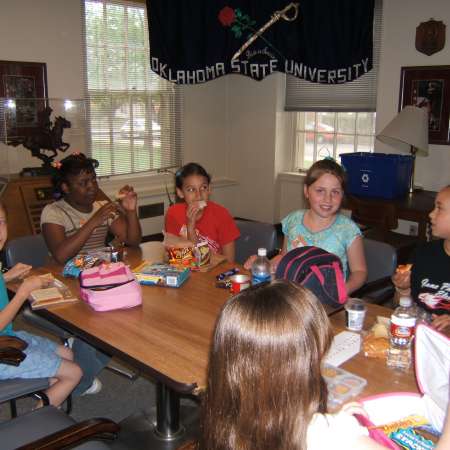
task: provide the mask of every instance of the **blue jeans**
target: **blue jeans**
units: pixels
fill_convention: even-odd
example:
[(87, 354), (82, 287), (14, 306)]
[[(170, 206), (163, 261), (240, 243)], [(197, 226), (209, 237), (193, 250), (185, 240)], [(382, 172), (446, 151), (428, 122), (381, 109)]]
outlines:
[(94, 379), (109, 362), (111, 358), (110, 356), (105, 354), (83, 341), (76, 338), (73, 343), (72, 350), (74, 354), (74, 359), (82, 369), (83, 375), (80, 382), (71, 394), (74, 396), (78, 396), (85, 392), (92, 384)]

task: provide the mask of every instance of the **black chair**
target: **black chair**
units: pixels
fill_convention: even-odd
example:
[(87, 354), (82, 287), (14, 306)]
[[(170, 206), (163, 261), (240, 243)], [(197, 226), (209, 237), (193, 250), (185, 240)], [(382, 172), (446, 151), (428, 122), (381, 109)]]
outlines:
[(368, 299), (372, 303), (383, 304), (393, 299), (395, 290), (391, 280), (391, 276), (395, 271), (397, 264), (397, 254), (396, 250), (392, 245), (382, 242), (366, 238), (363, 241), (368, 273), (368, 277), (365, 284), (359, 289), (351, 294), (352, 297), (363, 297)]
[[(49, 401), (46, 395), (43, 391), (49, 387), (49, 378), (44, 378), (30, 379), (17, 378), (13, 379), (0, 380), (0, 403), (9, 402), (12, 418), (17, 416), (16, 400), (23, 397), (29, 396), (33, 396), (41, 400), (44, 405), (49, 405)], [(4, 335), (0, 337), (0, 364), (5, 364), (17, 366), (27, 357), (23, 351), (26, 347), (26, 343), (18, 337)]]
[[(77, 444), (96, 437), (112, 438), (119, 430), (118, 425), (108, 419), (92, 419), (77, 424), (76, 422), (59, 409), (49, 405), (48, 397), (41, 391), (49, 387), (48, 378), (36, 379), (18, 379), (0, 380), (0, 402), (11, 401), (24, 396), (35, 395), (43, 401), (43, 407), (17, 417), (14, 412), (13, 419), (0, 424), (0, 446), (1, 450), (24, 449), (38, 449), (75, 448), (82, 450), (105, 450), (109, 448), (103, 442), (90, 442), (76, 446)], [(0, 364), (6, 364), (18, 366), (26, 357), (23, 351), (26, 345), (20, 338), (8, 336), (0, 336)]]
[(62, 411), (52, 406), (46, 406), (0, 424), (0, 440), (2, 450), (47, 450), (67, 448), (73, 448), (79, 450), (107, 450), (111, 448), (105, 443), (95, 439), (114, 439), (119, 431), (119, 425), (109, 419), (100, 418), (90, 419), (78, 423)]
[(235, 259), (237, 263), (242, 264), (246, 261), (249, 256), (256, 254), (258, 248), (263, 247), (267, 249), (267, 253), (269, 258), (273, 255), (277, 247), (277, 233), (274, 225), (268, 223), (239, 219), (235, 219), (235, 222), (241, 233), (235, 244)]
[[(34, 267), (41, 267), (45, 264), (49, 256), (48, 250), (43, 236), (40, 234), (20, 237), (7, 242), (5, 246), (5, 261), (8, 268), (12, 267), (19, 262), (30, 265)], [(27, 303), (21, 311), (24, 319), (29, 323), (60, 338), (65, 344), (72, 335), (49, 321), (34, 313)]]

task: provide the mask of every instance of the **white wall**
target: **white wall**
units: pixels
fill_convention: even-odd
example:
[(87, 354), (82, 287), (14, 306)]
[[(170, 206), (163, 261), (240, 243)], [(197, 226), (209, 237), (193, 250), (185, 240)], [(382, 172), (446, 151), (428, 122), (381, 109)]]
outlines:
[[(45, 62), (47, 66), (48, 92), (50, 98), (79, 98), (83, 96), (83, 85), (81, 21), (81, 9), (79, 0), (16, 0), (12, 1), (2, 0), (0, 11), (0, 60), (36, 62)], [(40, 165), (36, 158), (32, 158), (29, 151), (20, 146), (14, 149), (0, 144), (0, 173), (4, 173), (7, 167), (10, 173), (18, 173), (23, 167)]]

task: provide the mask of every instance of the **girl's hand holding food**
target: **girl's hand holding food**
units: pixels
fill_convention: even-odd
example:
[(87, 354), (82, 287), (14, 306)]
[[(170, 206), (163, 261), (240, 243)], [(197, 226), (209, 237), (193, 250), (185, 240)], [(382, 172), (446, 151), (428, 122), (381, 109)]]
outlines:
[(410, 290), (411, 282), (411, 270), (412, 264), (408, 264), (406, 265), (402, 265), (398, 266), (396, 272), (392, 277), (392, 281), (397, 290), (402, 294), (406, 294)]
[(41, 289), (49, 286), (51, 281), (47, 278), (38, 276), (32, 276), (25, 278), (19, 288), (17, 294), (23, 295), (25, 299), (29, 297), (30, 293), (34, 290)]
[(186, 214), (188, 225), (189, 226), (194, 226), (197, 221), (201, 216), (203, 212), (203, 210), (206, 206), (206, 202), (202, 201), (196, 201), (187, 205)]
[(19, 264), (14, 265), (9, 271), (4, 274), (4, 278), (6, 282), (9, 282), (18, 279), (23, 279), (29, 273), (32, 268), (32, 266), (27, 264), (21, 263), (17, 263)]
[(109, 220), (113, 220), (118, 217), (119, 212), (117, 203), (112, 202), (108, 202), (101, 207), (89, 220), (93, 222), (96, 227), (100, 226)]
[(132, 186), (126, 185), (120, 189), (116, 195), (116, 200), (120, 201), (121, 206), (123, 207), (125, 211), (135, 211), (137, 207), (137, 195)]

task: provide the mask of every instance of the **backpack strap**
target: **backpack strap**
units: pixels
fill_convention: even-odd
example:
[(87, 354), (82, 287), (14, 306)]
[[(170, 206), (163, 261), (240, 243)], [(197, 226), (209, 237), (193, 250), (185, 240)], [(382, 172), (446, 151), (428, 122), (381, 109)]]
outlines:
[[(287, 263), (285, 268), (283, 272), (283, 276), (286, 277), (288, 276), (288, 273), (291, 267), (294, 263), (295, 262), (300, 259), (305, 258), (305, 256), (314, 251), (317, 248), (312, 246), (308, 248), (307, 249), (303, 247), (299, 247), (297, 253), (299, 253)], [(301, 268), (303, 264), (299, 264), (299, 268)], [(298, 268), (295, 275), (299, 272)]]
[(340, 304), (342, 304), (346, 302), (348, 295), (343, 274), (343, 272), (340, 265), (338, 261), (334, 261), (332, 264), (334, 269), (334, 272), (336, 276), (336, 282), (338, 293), (338, 300)]
[(315, 274), (319, 281), (322, 286), (324, 285), (325, 280), (323, 275), (317, 266), (318, 265), (312, 265), (310, 268), (313, 273)]

